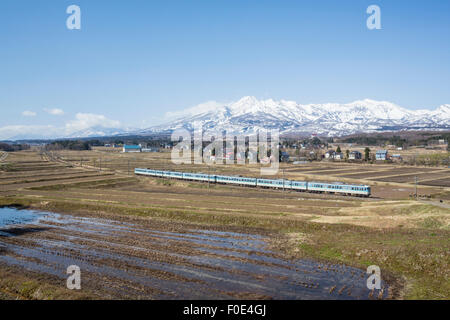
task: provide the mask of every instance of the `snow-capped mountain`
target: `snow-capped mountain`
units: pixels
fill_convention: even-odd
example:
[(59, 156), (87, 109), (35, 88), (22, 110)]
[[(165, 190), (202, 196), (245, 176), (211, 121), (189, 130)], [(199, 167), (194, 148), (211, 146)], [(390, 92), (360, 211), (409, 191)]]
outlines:
[(262, 129), (279, 129), (281, 133), (315, 133), (323, 135), (342, 135), (363, 132), (406, 130), (450, 130), (450, 105), (443, 105), (435, 110), (409, 110), (392, 103), (383, 101), (376, 101), (367, 99), (346, 104), (331, 103), (323, 104), (311, 104), (303, 105), (293, 101), (258, 100), (254, 97), (244, 97), (238, 101), (228, 104), (207, 103), (178, 113), (179, 118), (164, 125), (149, 128), (138, 133), (143, 134), (162, 132), (170, 132), (176, 129), (184, 128), (190, 130), (197, 126), (201, 125), (204, 131), (221, 131), (247, 133)]
[(133, 132), (137, 129), (132, 129), (128, 128), (124, 129), (120, 128), (108, 128), (100, 126), (94, 126), (86, 129), (75, 132), (65, 136), (64, 138), (80, 138), (101, 137), (105, 137), (112, 136), (121, 135), (125, 134), (129, 132)]
[(165, 124), (144, 129), (126, 128), (118, 121), (111, 120), (101, 115), (89, 114), (77, 114), (76, 118), (62, 126), (29, 126), (13, 125), (0, 128), (0, 139), (9, 140), (95, 137), (134, 135), (144, 135), (160, 133), (170, 133), (177, 129), (183, 128), (190, 131), (201, 126), (205, 133), (216, 133), (220, 131), (230, 133), (240, 133), (249, 134), (258, 130), (271, 130), (278, 129), (281, 134), (296, 133), (308, 134), (315, 133), (321, 135), (337, 136), (363, 132), (373, 132), (407, 130), (450, 130), (450, 104), (443, 105), (434, 110), (408, 110), (393, 103), (382, 101), (376, 101), (367, 99), (346, 104), (331, 103), (321, 104), (300, 104), (294, 101), (259, 100), (254, 97), (244, 97), (238, 101), (225, 104), (214, 102), (208, 102), (182, 111), (169, 114), (174, 120)]
[[(107, 137), (119, 135), (125, 135), (130, 132), (135, 132), (137, 128), (111, 128), (100, 126), (93, 126), (80, 130), (72, 132), (67, 132), (65, 128), (50, 126), (13, 126), (4, 128), (0, 128), (0, 140), (7, 140), (11, 141), (41, 139), (59, 139), (82, 138)], [(20, 132), (22, 133), (15, 133)]]

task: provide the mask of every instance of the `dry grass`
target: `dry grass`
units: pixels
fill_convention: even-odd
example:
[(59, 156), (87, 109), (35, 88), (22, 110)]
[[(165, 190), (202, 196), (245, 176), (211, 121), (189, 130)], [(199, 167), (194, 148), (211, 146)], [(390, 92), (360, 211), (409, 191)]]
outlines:
[[(150, 167), (160, 169), (176, 169), (169, 161), (168, 154), (162, 153), (132, 155), (97, 150), (84, 152), (64, 151), (59, 154), (65, 162), (48, 162), (33, 151), (11, 153), (8, 158), (8, 167), (17, 170), (0, 172), (0, 205), (20, 204), (53, 211), (80, 214), (85, 213), (120, 216), (138, 216), (148, 219), (185, 222), (205, 226), (210, 225), (245, 228), (254, 232), (274, 232), (279, 235), (273, 239), (274, 247), (294, 257), (308, 257), (340, 262), (361, 267), (373, 264), (379, 265), (386, 275), (402, 281), (405, 285), (405, 298), (448, 299), (450, 272), (450, 249), (449, 210), (442, 207), (410, 200), (407, 195), (411, 192), (411, 185), (379, 183), (374, 189), (380, 195), (388, 195), (382, 199), (361, 199), (302, 193), (224, 186), (210, 186), (206, 184), (162, 179), (128, 177), (128, 159), (132, 167)], [(215, 173), (239, 174), (258, 177), (258, 167), (228, 166), (215, 167)], [(315, 175), (310, 173), (325, 164), (310, 166), (309, 170), (297, 172), (286, 166), (285, 178), (298, 179), (304, 177), (325, 179), (328, 175)], [(426, 192), (444, 197), (449, 193), (445, 188), (426, 188)], [(179, 171), (208, 171), (208, 167), (184, 166)], [(102, 167), (108, 174), (100, 173), (93, 163), (98, 164), (101, 156), (103, 162)], [(83, 167), (70, 168), (67, 163), (77, 166), (76, 160), (83, 156)], [(334, 169), (334, 164), (327, 164), (328, 170)], [(18, 184), (11, 175), (16, 172)], [(352, 171), (355, 166), (344, 164)], [(46, 171), (49, 164), (55, 168)], [(50, 179), (52, 170), (56, 179)], [(372, 170), (385, 170), (371, 166)], [(386, 171), (393, 168), (386, 166)]]

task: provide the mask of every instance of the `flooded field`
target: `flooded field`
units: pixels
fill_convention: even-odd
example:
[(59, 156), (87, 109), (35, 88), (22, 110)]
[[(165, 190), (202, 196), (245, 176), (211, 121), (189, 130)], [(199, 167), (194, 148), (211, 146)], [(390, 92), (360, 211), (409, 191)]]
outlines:
[[(366, 286), (367, 275), (364, 270), (344, 266), (316, 262), (309, 260), (290, 260), (270, 248), (268, 235), (264, 235), (196, 228), (191, 225), (139, 219), (119, 220), (75, 216), (4, 207), (0, 209), (0, 264), (17, 267), (18, 272), (35, 272), (53, 279), (60, 279), (61, 286), (65, 286), (67, 277), (66, 270), (69, 265), (78, 265), (81, 270), (82, 287), (98, 293), (105, 298), (201, 299), (369, 299), (370, 292)], [(383, 283), (383, 299), (388, 296), (387, 284)], [(378, 291), (372, 297), (378, 299)]]

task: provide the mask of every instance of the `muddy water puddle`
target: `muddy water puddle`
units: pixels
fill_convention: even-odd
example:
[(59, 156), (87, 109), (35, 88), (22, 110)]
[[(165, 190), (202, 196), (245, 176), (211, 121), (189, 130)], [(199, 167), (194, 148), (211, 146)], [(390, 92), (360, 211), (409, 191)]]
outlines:
[[(370, 292), (366, 285), (366, 271), (346, 266), (321, 263), (309, 260), (288, 260), (280, 254), (269, 249), (269, 239), (262, 235), (187, 228), (176, 228), (149, 222), (142, 224), (95, 218), (90, 218), (11, 208), (0, 208), (0, 263), (16, 267), (24, 272), (31, 271), (61, 279), (61, 285), (65, 287), (66, 270), (69, 265), (77, 265), (81, 268), (82, 286), (106, 298), (200, 299), (266, 298), (281, 299), (368, 299)], [(388, 294), (388, 284), (382, 283), (384, 299)]]

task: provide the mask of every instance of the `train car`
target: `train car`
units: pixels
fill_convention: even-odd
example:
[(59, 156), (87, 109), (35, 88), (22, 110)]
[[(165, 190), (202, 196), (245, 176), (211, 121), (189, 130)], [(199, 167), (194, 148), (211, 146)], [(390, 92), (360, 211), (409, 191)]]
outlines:
[(308, 182), (308, 191), (319, 192), (325, 192), (339, 194), (357, 195), (362, 196), (370, 196), (370, 187), (363, 185), (353, 185), (333, 183), (312, 182)]
[(140, 168), (135, 168), (134, 172), (136, 173), (134, 174), (149, 175), (153, 175), (149, 172), (153, 170), (142, 169)]
[(163, 177), (164, 175), (164, 171), (160, 170), (155, 170), (154, 172), (155, 176), (159, 177)]
[(256, 187), (256, 186), (281, 189), (281, 188), (295, 190), (313, 192), (323, 192), (346, 195), (363, 196), (369, 197), (371, 194), (371, 190), (370, 186), (364, 185), (353, 185), (342, 183), (330, 183), (316, 182), (296, 181), (276, 179), (260, 179), (236, 176), (230, 176), (212, 175), (200, 173), (185, 173), (173, 171), (165, 171), (139, 168), (135, 168), (135, 174), (188, 180), (216, 183), (250, 186)]
[(135, 170), (135, 174), (138, 174), (152, 176), (157, 176), (157, 171), (155, 170), (148, 169), (144, 169), (136, 168)]
[(201, 181), (206, 182), (210, 181), (210, 175), (206, 174), (198, 173), (183, 173), (182, 176), (182, 178), (186, 180)]
[(170, 172), (171, 171), (162, 171), (162, 175), (161, 176), (165, 178), (169, 178)]
[(304, 181), (291, 181), (291, 189), (294, 190), (307, 191), (308, 189), (308, 182)]
[(217, 175), (216, 178), (216, 182), (219, 183), (230, 184), (241, 185), (252, 186), (256, 187), (257, 183), (255, 178), (251, 178), (235, 176), (221, 176)]
[(179, 179), (183, 179), (183, 173), (181, 172), (167, 171), (164, 173), (164, 177)]
[(364, 185), (349, 185), (350, 188), (351, 186), (350, 194), (359, 195), (360, 195), (368, 197), (371, 195), (371, 190), (370, 186)]
[(283, 180), (263, 179), (257, 179), (257, 186), (261, 187), (276, 188), (280, 188), (291, 189), (291, 181), (287, 180)]
[(226, 176), (216, 175), (215, 178), (216, 178), (216, 182), (219, 183), (225, 183), (225, 184), (229, 182), (229, 178), (231, 177)]

